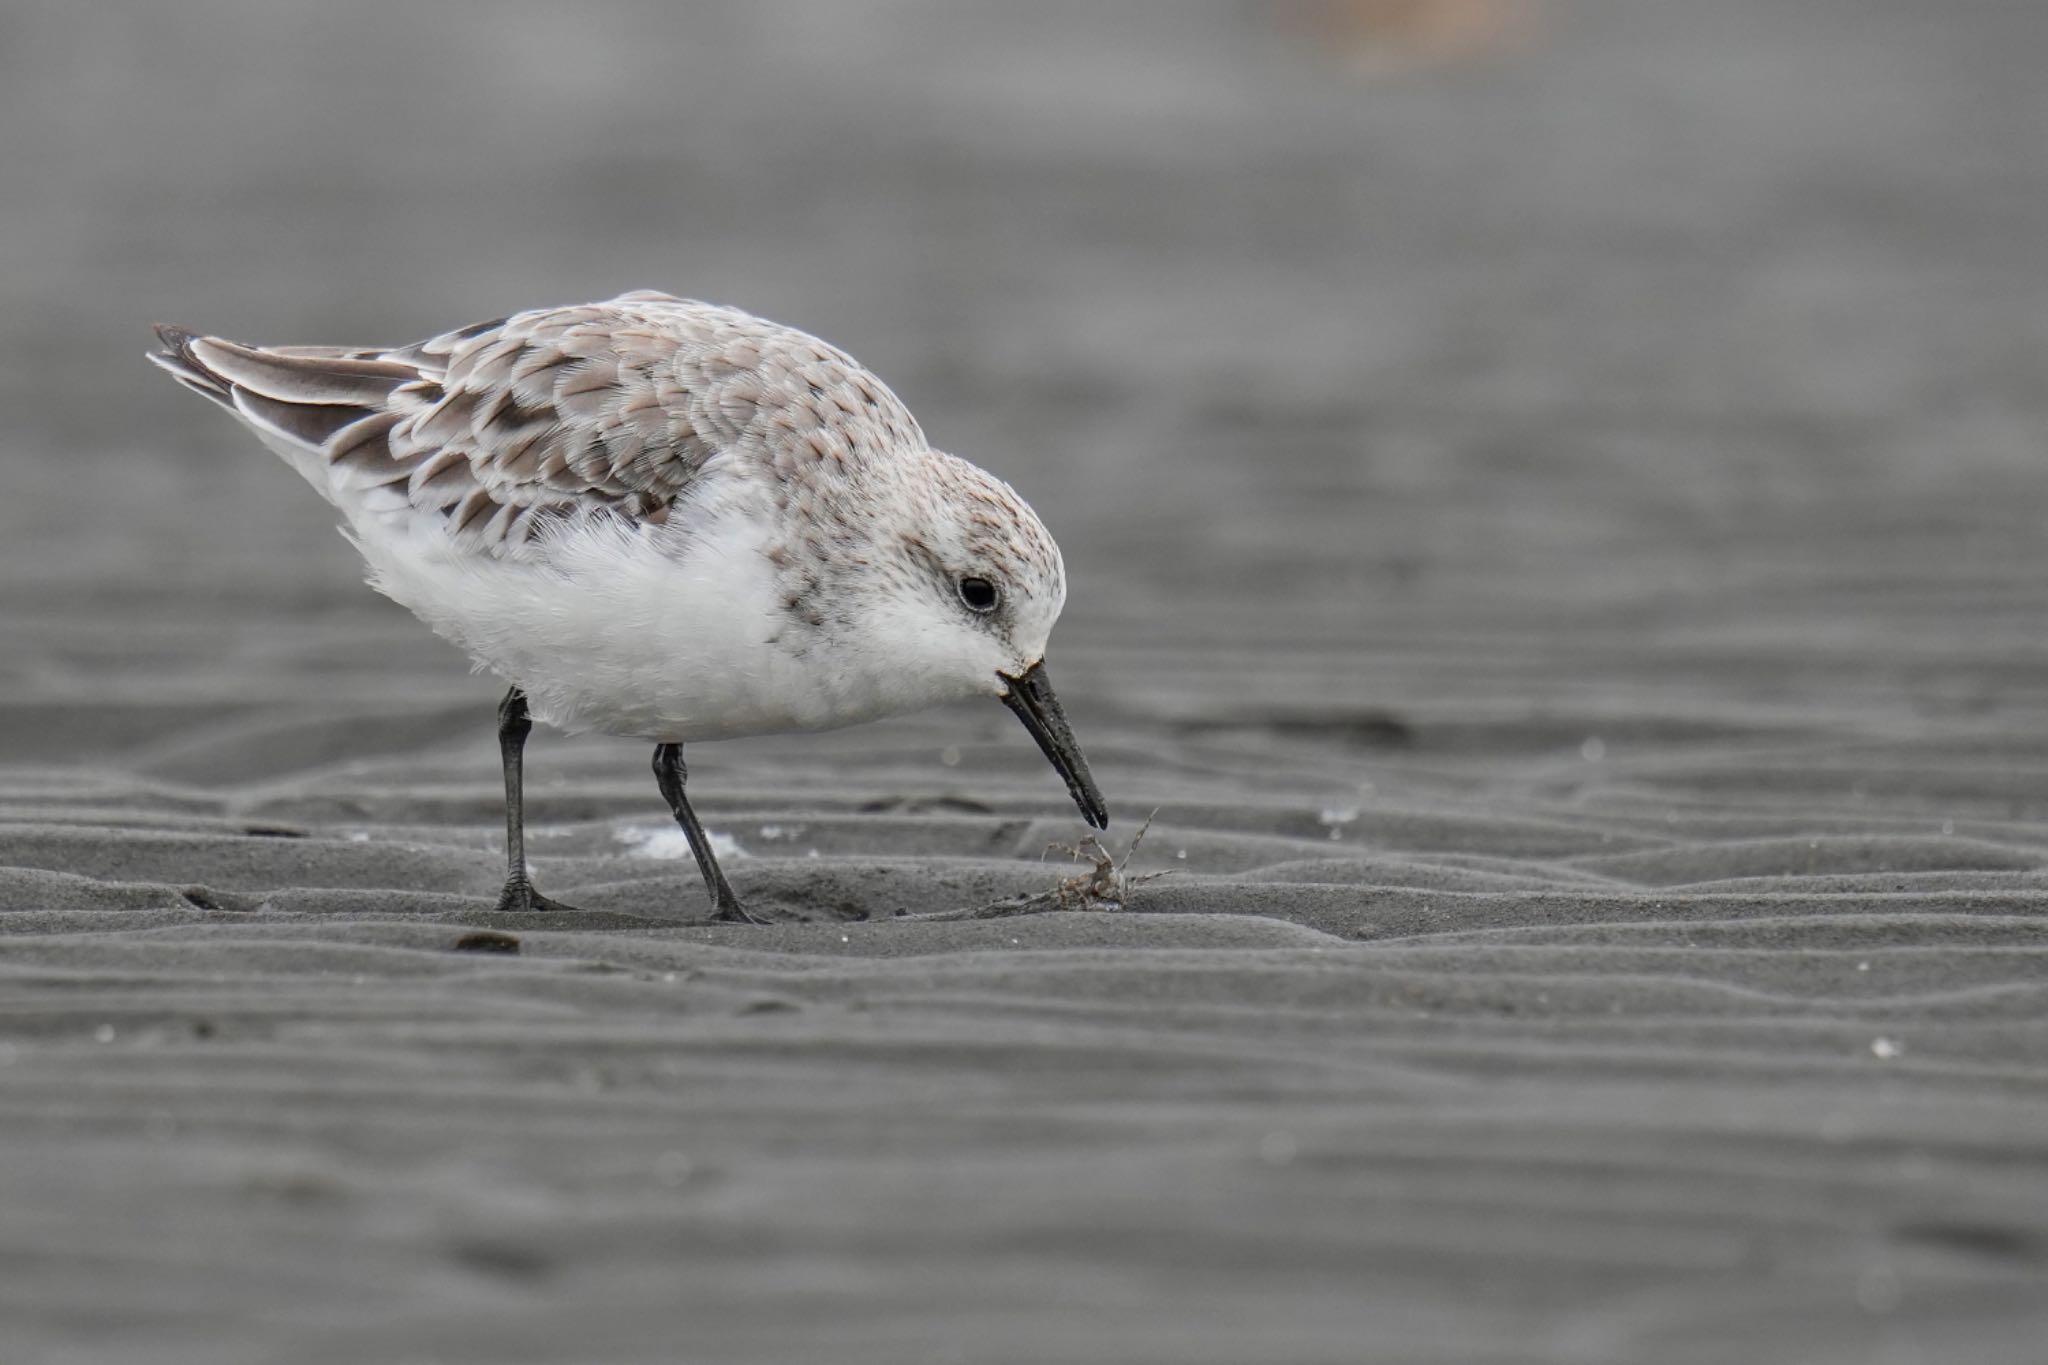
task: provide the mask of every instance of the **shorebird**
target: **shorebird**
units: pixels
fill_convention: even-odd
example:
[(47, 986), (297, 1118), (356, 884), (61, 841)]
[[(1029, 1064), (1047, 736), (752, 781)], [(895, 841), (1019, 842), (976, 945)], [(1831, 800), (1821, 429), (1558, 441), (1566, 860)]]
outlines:
[(998, 697), (1021, 719), (1091, 826), (1106, 828), (1107, 810), (1047, 678), (1045, 644), (1066, 599), (1063, 559), (1040, 519), (1008, 485), (967, 461), (932, 449), (901, 400), (847, 354), (805, 333), (729, 308), (643, 290), (592, 304), (525, 311), (396, 348), (258, 347), (162, 325), (153, 362), (242, 421), (337, 509), (373, 585), (509, 684), (497, 711), (507, 813), (507, 874), (499, 910), (566, 909), (533, 888), (523, 850), (522, 753), (533, 721), (653, 741), (656, 782), (693, 852), (719, 920), (758, 923), (736, 897), (686, 796), (685, 742), (838, 727), (970, 696)]

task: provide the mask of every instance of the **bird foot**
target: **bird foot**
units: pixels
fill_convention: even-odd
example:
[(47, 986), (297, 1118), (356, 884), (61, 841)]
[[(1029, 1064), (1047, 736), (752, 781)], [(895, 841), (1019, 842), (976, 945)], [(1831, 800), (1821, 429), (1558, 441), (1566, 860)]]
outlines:
[(528, 881), (516, 880), (506, 883), (495, 909), (499, 912), (525, 912), (548, 911), (576, 913), (577, 908), (545, 896), (536, 891)]
[(728, 890), (726, 894), (716, 898), (716, 907), (711, 922), (740, 923), (754, 925), (767, 925), (769, 921), (758, 918), (746, 910), (735, 895)]

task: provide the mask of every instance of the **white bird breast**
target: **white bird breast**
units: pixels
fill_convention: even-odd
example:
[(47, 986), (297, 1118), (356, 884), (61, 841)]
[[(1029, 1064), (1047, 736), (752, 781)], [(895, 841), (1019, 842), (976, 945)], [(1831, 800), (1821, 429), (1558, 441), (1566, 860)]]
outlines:
[(477, 665), (521, 686), (536, 717), (556, 726), (674, 743), (848, 725), (906, 708), (870, 679), (851, 677), (827, 639), (795, 640), (767, 550), (772, 515), (757, 497), (708, 488), (678, 501), (666, 527), (638, 530), (604, 519), (568, 526), (537, 560), (504, 559), (458, 548), (438, 527), (404, 515), (357, 517), (352, 537), (371, 569), (371, 583), (470, 654)]

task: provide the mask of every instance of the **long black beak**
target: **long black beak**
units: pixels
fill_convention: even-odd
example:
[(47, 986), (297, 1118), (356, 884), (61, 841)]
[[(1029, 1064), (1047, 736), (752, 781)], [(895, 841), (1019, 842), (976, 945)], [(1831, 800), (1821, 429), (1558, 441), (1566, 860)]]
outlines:
[(1008, 686), (1001, 699), (1019, 718), (1065, 782), (1068, 790), (1090, 826), (1106, 830), (1108, 817), (1105, 801), (1094, 781), (1054, 693), (1042, 660), (1017, 677), (998, 673)]

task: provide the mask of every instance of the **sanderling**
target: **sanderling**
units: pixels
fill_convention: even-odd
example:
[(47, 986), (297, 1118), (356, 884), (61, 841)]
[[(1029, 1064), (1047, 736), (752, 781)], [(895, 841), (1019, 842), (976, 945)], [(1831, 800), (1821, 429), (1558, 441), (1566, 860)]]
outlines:
[(685, 795), (684, 742), (842, 726), (967, 696), (997, 696), (1020, 717), (1091, 825), (1106, 828), (1107, 810), (1047, 680), (1043, 650), (1066, 597), (1062, 556), (1036, 515), (1006, 484), (964, 460), (933, 450), (905, 405), (848, 355), (807, 334), (731, 309), (642, 290), (602, 303), (522, 312), (399, 348), (253, 347), (165, 326), (151, 359), (191, 389), (234, 413), (337, 508), (375, 586), (510, 684), (497, 712), (506, 791), (508, 870), (500, 910), (559, 908), (531, 886), (523, 852), (522, 753), (533, 715), (556, 726), (653, 740), (657, 784), (689, 842), (721, 920), (756, 922), (735, 896)]

